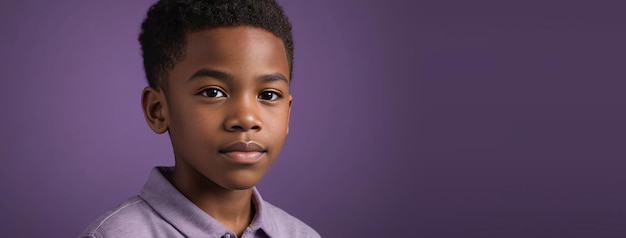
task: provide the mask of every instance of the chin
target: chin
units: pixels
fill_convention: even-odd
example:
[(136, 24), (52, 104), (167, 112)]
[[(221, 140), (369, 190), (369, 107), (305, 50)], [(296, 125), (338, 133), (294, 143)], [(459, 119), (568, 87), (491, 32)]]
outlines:
[(238, 181), (234, 182), (230, 182), (229, 180), (229, 182), (221, 184), (218, 184), (225, 189), (230, 190), (247, 190), (251, 189), (257, 184), (256, 181), (254, 182), (247, 181), (245, 182)]
[(261, 176), (244, 172), (234, 172), (236, 173), (231, 173), (224, 177), (219, 181), (215, 181), (218, 185), (228, 190), (247, 190), (253, 188), (261, 180)]

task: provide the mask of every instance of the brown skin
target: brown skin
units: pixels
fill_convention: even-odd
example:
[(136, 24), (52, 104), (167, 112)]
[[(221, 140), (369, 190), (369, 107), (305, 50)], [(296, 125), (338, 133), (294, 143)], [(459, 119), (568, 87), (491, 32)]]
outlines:
[[(288, 125), (292, 98), (289, 92), (290, 71), (285, 48), (281, 39), (262, 29), (248, 26), (222, 27), (188, 34), (185, 57), (169, 73), (167, 79), (167, 91), (146, 86), (142, 95), (142, 105), (145, 117), (152, 130), (157, 133), (169, 132), (175, 156), (175, 170), (168, 178), (178, 190), (201, 209), (226, 227), (240, 236), (255, 216), (251, 201), (252, 189), (259, 181), (278, 155), (288, 131)], [(262, 147), (258, 161), (238, 161), (224, 151), (235, 142), (256, 143)]]

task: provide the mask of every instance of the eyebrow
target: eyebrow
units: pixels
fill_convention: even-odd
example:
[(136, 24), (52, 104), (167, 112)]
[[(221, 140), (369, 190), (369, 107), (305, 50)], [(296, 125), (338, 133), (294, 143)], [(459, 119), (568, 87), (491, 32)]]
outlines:
[(263, 75), (261, 78), (261, 80), (266, 82), (279, 81), (284, 81), (284, 82), (289, 84), (289, 80), (283, 75), (279, 73), (271, 73), (273, 74)]
[(202, 77), (210, 77), (223, 80), (232, 80), (233, 76), (225, 72), (209, 69), (203, 68), (193, 74), (189, 79), (190, 80), (191, 80)]
[[(194, 73), (189, 79), (190, 80), (191, 80), (202, 77), (209, 77), (218, 79), (223, 80), (233, 80), (234, 76), (228, 73), (222, 71), (204, 68), (203, 68)], [(273, 73), (269, 74), (260, 76), (260, 80), (264, 82), (283, 81), (289, 84), (289, 80), (283, 75), (279, 73)]]

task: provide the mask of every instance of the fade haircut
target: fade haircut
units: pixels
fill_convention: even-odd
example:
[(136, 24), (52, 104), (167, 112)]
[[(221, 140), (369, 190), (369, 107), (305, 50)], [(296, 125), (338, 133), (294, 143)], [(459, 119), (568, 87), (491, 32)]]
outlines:
[(293, 69), (293, 42), (291, 28), (291, 24), (281, 8), (275, 0), (161, 0), (150, 7), (142, 24), (139, 39), (141, 46), (144, 68), (149, 86), (158, 89), (167, 89), (166, 79), (170, 70), (185, 57), (186, 43), (187, 34), (218, 27), (250, 26), (262, 28), (270, 32), (283, 41), (286, 51), (291, 76)]

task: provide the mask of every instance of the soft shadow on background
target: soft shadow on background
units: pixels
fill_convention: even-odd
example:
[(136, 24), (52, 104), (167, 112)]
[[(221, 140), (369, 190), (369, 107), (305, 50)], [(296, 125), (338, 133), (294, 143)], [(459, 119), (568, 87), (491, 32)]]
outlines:
[[(626, 237), (626, 77), (626, 15), (623, 1), (476, 1), (431, 1), (281, 0), (293, 23), (295, 38), (294, 99), (290, 132), (282, 154), (259, 186), (264, 198), (307, 222), (327, 237)], [(141, 20), (152, 1), (1, 1), (0, 6), (0, 126), (0, 237), (74, 237), (100, 214), (128, 197), (138, 193), (153, 165), (171, 165), (173, 160), (167, 135), (154, 135), (145, 124), (139, 105), (140, 93), (145, 84), (137, 38)]]

